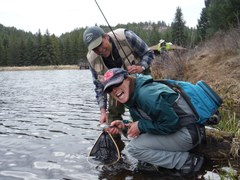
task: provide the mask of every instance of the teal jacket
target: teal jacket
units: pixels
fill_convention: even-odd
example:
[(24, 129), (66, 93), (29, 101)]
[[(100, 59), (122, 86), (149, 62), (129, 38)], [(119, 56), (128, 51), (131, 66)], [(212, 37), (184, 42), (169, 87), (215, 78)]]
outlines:
[(179, 95), (174, 91), (170, 88), (162, 83), (154, 82), (151, 76), (137, 75), (135, 82), (135, 88), (128, 101), (125, 105), (128, 108), (132, 118), (133, 118), (133, 121), (139, 121), (138, 126), (141, 133), (162, 134), (160, 135), (170, 134), (178, 131), (181, 127), (178, 116), (174, 110), (173, 105)]

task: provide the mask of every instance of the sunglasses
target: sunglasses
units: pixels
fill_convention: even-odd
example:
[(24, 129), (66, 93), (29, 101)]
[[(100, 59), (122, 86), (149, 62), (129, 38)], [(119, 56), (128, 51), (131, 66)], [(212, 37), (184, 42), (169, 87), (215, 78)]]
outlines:
[(110, 94), (113, 90), (113, 88), (119, 87), (123, 82), (123, 81), (119, 83), (108, 87), (105, 91), (105, 92)]

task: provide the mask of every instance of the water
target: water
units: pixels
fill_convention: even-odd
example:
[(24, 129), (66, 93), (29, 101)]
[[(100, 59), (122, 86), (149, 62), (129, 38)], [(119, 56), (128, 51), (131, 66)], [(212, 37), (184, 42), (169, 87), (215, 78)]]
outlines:
[(92, 179), (97, 179), (99, 172), (88, 164), (86, 160), (87, 154), (99, 133), (99, 129), (97, 127), (99, 115), (98, 109), (95, 98), (94, 89), (89, 70), (61, 70), (57, 71), (26, 71), (0, 72), (0, 143), (1, 141), (0, 152), (1, 157), (0, 164), (0, 179), (62, 179), (66, 178), (71, 179)]
[[(147, 173), (134, 171), (137, 161), (128, 156), (123, 162), (111, 167), (99, 167), (89, 163), (87, 157), (90, 150), (101, 131), (98, 126), (99, 113), (99, 109), (96, 102), (94, 88), (89, 70), (46, 70), (42, 71), (6, 71), (0, 72), (0, 172), (0, 179), (9, 180), (43, 180), (47, 179), (66, 180), (91, 180), (102, 179), (106, 180), (123, 179), (129, 180), (134, 179), (139, 180), (172, 179), (176, 179), (176, 174), (167, 172), (163, 173)], [(183, 179), (178, 174), (177, 179)], [(124, 138), (125, 143), (129, 142)]]

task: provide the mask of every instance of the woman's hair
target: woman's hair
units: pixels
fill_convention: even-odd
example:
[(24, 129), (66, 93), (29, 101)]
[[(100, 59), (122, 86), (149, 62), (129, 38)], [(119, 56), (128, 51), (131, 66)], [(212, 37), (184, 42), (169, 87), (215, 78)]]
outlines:
[(135, 82), (136, 78), (131, 76), (128, 76), (127, 78), (129, 81), (129, 94), (131, 95), (134, 90), (135, 84)]

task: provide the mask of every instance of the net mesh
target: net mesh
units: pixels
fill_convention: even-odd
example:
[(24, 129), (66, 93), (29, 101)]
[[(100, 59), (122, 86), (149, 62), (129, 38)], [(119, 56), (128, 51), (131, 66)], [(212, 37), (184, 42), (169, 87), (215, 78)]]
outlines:
[(103, 131), (97, 140), (92, 149), (90, 152), (89, 156), (94, 160), (99, 162), (102, 164), (112, 164), (118, 161), (120, 157), (119, 151), (117, 146), (113, 139), (109, 133), (105, 131)]

